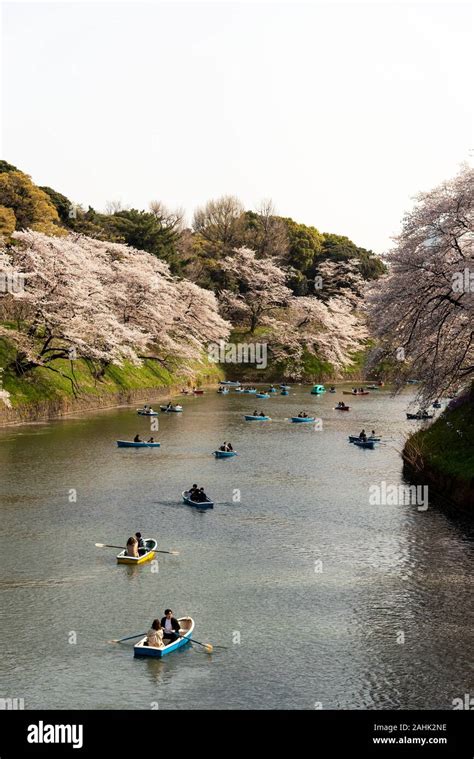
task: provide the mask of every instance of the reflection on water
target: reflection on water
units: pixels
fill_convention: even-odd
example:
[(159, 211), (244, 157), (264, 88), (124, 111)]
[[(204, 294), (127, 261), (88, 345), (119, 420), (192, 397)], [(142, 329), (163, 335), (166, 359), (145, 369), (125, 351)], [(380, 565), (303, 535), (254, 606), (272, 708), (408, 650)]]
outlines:
[[(245, 423), (242, 415), (252, 409), (252, 399), (234, 394), (186, 398), (184, 415), (162, 415), (159, 420), (160, 450), (116, 449), (115, 440), (149, 433), (149, 420), (136, 416), (131, 409), (121, 409), (40, 425), (0, 430), (2, 576), (0, 586), (3, 614), (0, 627), (4, 655), (0, 664), (2, 694), (25, 698), (26, 708), (152, 708), (244, 708), (312, 709), (317, 701), (325, 708), (452, 708), (452, 700), (474, 690), (468, 664), (473, 639), (468, 614), (472, 598), (473, 554), (466, 526), (448, 519), (435, 508), (422, 513), (410, 505), (369, 505), (369, 487), (377, 483), (402, 484), (400, 456), (405, 433), (417, 424), (405, 422), (406, 396), (392, 399), (384, 391), (353, 400), (351, 414), (333, 412), (334, 396), (309, 396), (309, 388), (296, 388), (288, 397), (276, 396), (268, 401), (273, 421), (268, 426)], [(144, 631), (166, 608), (195, 617), (197, 640), (228, 646), (209, 655), (198, 646), (188, 646), (161, 660), (133, 659), (133, 640), (115, 646), (106, 641)], [(116, 565), (117, 549), (96, 549), (95, 541), (120, 545), (136, 531), (159, 538), (160, 548), (180, 550), (179, 557), (158, 554), (158, 573), (149, 565)], [(181, 492), (196, 481), (215, 499), (215, 510), (198, 511), (182, 503)], [(346, 436), (363, 428), (380, 431), (385, 442), (372, 452), (349, 445)], [(323, 431), (287, 422), (304, 407), (323, 419)], [(225, 439), (241, 454), (233, 459), (216, 460), (210, 453)], [(133, 680), (137, 688), (123, 688)]]

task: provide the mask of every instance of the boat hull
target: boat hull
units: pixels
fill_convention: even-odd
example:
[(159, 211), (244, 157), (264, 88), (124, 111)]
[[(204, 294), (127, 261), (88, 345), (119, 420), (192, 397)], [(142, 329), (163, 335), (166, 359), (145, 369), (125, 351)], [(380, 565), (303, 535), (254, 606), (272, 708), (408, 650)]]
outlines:
[(300, 417), (293, 417), (292, 419), (291, 417), (291, 422), (296, 423), (308, 423), (315, 422), (315, 418), (311, 417), (302, 418)]
[(196, 502), (190, 499), (187, 495), (188, 491), (183, 491), (182, 495), (184, 503), (193, 507), (203, 509), (208, 509), (214, 507), (214, 502), (210, 501), (200, 502)]
[(138, 415), (145, 416), (158, 416), (159, 414), (159, 412), (154, 412), (156, 411), (151, 412), (147, 412), (138, 410), (137, 413)]
[(375, 445), (376, 444), (372, 441), (363, 441), (357, 440), (359, 441), (354, 441), (354, 445), (358, 447), (372, 449), (374, 449)]
[(233, 457), (237, 455), (235, 451), (221, 451), (217, 450), (215, 451), (214, 452), (214, 456), (217, 458), (229, 458)]
[(343, 391), (343, 394), (347, 395), (358, 396), (364, 396), (369, 394), (369, 392), (367, 391), (360, 392), (354, 393), (350, 391)]
[[(353, 443), (359, 441), (361, 441), (360, 440), (359, 436), (354, 436), (350, 435), (349, 438), (349, 442)], [(380, 442), (382, 438), (376, 437), (372, 437), (370, 436), (366, 439), (369, 441), (376, 442)]]
[(180, 626), (183, 630), (185, 629), (184, 625), (186, 624), (186, 631), (181, 634), (184, 636), (160, 649), (150, 646), (145, 646), (146, 636), (143, 637), (134, 647), (134, 657), (145, 657), (160, 658), (181, 648), (190, 643), (190, 639), (194, 628), (194, 620), (188, 617), (178, 619)]
[(150, 443), (146, 442), (142, 442), (126, 441), (118, 440), (116, 445), (120, 448), (158, 448), (162, 445), (160, 442), (156, 442)]
[(257, 393), (256, 396), (256, 398), (261, 399), (267, 399), (271, 396), (269, 394), (265, 393)]
[(270, 417), (266, 416), (245, 415), (245, 420), (248, 421), (271, 421)]
[(339, 407), (334, 407), (334, 410), (341, 411), (349, 411), (351, 407), (347, 406), (343, 408)]
[(182, 407), (172, 408), (168, 408), (165, 406), (160, 406), (161, 411), (168, 413), (180, 413), (183, 411)]
[(117, 555), (117, 564), (142, 564), (153, 559), (155, 556), (157, 545), (157, 541), (153, 539), (146, 539), (145, 542), (148, 549), (146, 553), (138, 557), (131, 557), (126, 555), (126, 548)]

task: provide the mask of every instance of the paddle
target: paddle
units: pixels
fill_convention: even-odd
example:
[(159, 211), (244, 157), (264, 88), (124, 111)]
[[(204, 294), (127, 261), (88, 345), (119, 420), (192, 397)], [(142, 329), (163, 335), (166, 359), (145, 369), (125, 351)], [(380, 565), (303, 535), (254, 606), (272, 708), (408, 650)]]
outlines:
[[(107, 544), (99, 543), (95, 543), (95, 546), (101, 548), (107, 547), (116, 548), (120, 549), (125, 550), (125, 547), (116, 545)], [(174, 550), (169, 550), (171, 551), (153, 549), (156, 554), (156, 552), (161, 553), (175, 555), (179, 555), (179, 552)]]
[(143, 632), (138, 634), (125, 637), (121, 639), (113, 639), (106, 642), (110, 643), (114, 643), (114, 644), (118, 643), (132, 639), (139, 637), (143, 637), (146, 633), (143, 633)]

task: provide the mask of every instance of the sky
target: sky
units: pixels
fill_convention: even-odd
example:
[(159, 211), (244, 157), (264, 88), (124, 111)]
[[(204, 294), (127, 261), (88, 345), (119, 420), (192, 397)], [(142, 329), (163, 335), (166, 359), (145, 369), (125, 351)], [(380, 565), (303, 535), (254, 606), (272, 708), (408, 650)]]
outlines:
[(147, 208), (151, 199), (185, 209), (190, 223), (194, 208), (224, 194), (236, 194), (250, 210), (264, 198), (271, 198), (280, 214), (328, 232), (347, 235), (358, 244), (380, 253), (387, 249), (415, 195), (454, 175), (473, 152), (472, 80), (472, 7), (466, 4), (313, 3), (257, 2), (169, 3), (3, 2), (0, 34), (2, 58), (1, 157), (31, 175), (36, 184), (53, 187), (74, 201), (103, 211), (108, 201), (119, 200), (130, 207)]

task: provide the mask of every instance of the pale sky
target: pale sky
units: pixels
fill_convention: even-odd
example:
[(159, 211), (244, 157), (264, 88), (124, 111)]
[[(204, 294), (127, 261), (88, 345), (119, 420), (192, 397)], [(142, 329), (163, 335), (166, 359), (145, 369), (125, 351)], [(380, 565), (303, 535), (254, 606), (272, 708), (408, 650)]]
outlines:
[(52, 186), (74, 201), (103, 210), (107, 201), (118, 200), (133, 207), (146, 208), (152, 198), (187, 209), (189, 221), (195, 207), (223, 194), (236, 194), (248, 208), (254, 208), (262, 198), (272, 198), (279, 213), (322, 230), (345, 234), (361, 245), (383, 253), (415, 194), (455, 174), (472, 149), (472, 10), (468, 4), (250, 3), (144, 3), (3, 3), (2, 20), (2, 157), (30, 175), (37, 184)]

